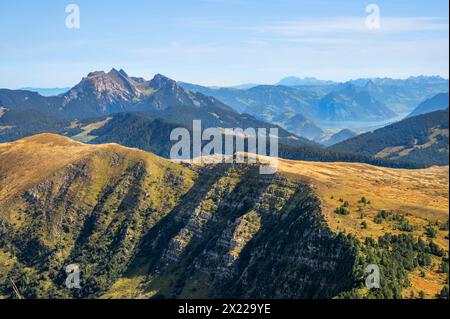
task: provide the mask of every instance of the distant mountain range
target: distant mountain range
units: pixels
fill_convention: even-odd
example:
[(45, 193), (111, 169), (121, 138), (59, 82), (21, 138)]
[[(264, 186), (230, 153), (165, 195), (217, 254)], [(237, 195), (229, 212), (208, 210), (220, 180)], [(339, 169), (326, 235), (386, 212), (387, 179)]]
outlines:
[(319, 101), (318, 108), (318, 116), (324, 121), (333, 121), (337, 122), (342, 121), (372, 121), (393, 118), (396, 114), (380, 102), (371, 96), (367, 90), (357, 88), (356, 86), (350, 83), (347, 83), (337, 90), (328, 94)]
[(198, 92), (215, 97), (241, 113), (248, 113), (264, 121), (276, 123), (286, 129), (298, 135), (319, 141), (323, 138), (323, 132), (318, 132), (323, 122), (331, 122), (338, 123), (344, 121), (354, 122), (383, 121), (393, 117), (398, 113), (405, 113), (410, 112), (420, 103), (434, 95), (448, 90), (448, 79), (434, 77), (413, 77), (403, 80), (384, 78), (360, 79), (350, 81), (346, 83), (338, 83), (316, 80), (312, 78), (299, 79), (292, 77), (278, 83), (284, 85), (260, 85), (245, 89), (207, 87), (186, 83), (180, 83), (181, 86), (193, 92)]
[(448, 92), (446, 93), (442, 93), (435, 96), (422, 102), (409, 116), (410, 117), (411, 117), (439, 110), (441, 110), (449, 108), (449, 94)]
[(10, 109), (33, 109), (62, 118), (85, 118), (105, 115), (118, 112), (129, 111), (162, 110), (181, 105), (188, 107), (220, 109), (233, 112), (231, 108), (213, 98), (199, 94), (192, 93), (179, 87), (176, 82), (161, 75), (156, 75), (150, 82), (140, 78), (130, 77), (122, 70), (118, 71), (114, 69), (107, 73), (102, 71), (90, 73), (78, 84), (62, 95), (50, 97), (44, 97), (34, 92), (19, 90), (0, 90), (0, 105)]
[[(247, 114), (241, 114), (215, 98), (201, 93), (189, 91), (179, 86), (177, 82), (159, 74), (149, 81), (139, 78), (129, 76), (122, 70), (118, 71), (114, 69), (107, 73), (101, 71), (88, 74), (81, 82), (64, 94), (51, 97), (44, 97), (35, 92), (16, 90), (0, 89), (0, 105), (9, 112), (23, 111), (23, 116), (28, 117), (27, 111), (31, 111), (41, 113), (35, 117), (52, 117), (69, 122), (68, 127), (73, 120), (83, 120), (97, 118), (120, 112), (143, 112), (153, 117), (188, 126), (192, 125), (192, 120), (201, 120), (203, 127), (260, 128), (270, 128), (275, 126), (257, 119)], [(295, 135), (279, 127), (279, 138), (288, 144), (316, 146), (318, 145), (304, 138)], [(6, 122), (11, 117), (4, 117), (3, 128), (14, 126), (21, 127), (20, 123)], [(56, 127), (50, 127), (48, 132), (55, 132)], [(0, 133), (4, 135), (8, 133), (5, 129)], [(42, 123), (41, 129), (47, 128)], [(46, 123), (50, 121), (42, 121)]]
[(331, 149), (338, 151), (357, 153), (384, 159), (392, 159), (423, 164), (428, 166), (431, 165), (449, 165), (449, 110), (446, 109), (409, 118), (377, 130), (373, 132), (366, 133), (332, 146)]
[(271, 118), (270, 122), (276, 123), (287, 130), (314, 141), (319, 141), (324, 134), (324, 131), (320, 128), (313, 122), (299, 113), (290, 112), (286, 112), (281, 114), (278, 114)]
[(416, 77), (410, 77), (406, 79), (376, 78), (353, 80), (352, 83), (358, 86), (364, 86), (369, 93), (375, 98), (394, 111), (398, 113), (406, 113), (410, 112), (420, 103), (424, 101), (424, 100), (442, 92), (447, 92), (449, 84), (448, 79), (445, 79), (439, 76), (418, 76)]
[(290, 87), (284, 86), (261, 85), (245, 90), (241, 90), (226, 88), (215, 89), (187, 83), (180, 83), (181, 86), (193, 92), (198, 92), (215, 97), (236, 110), (241, 113), (247, 113), (255, 116), (261, 119), (269, 120), (278, 115), (289, 112), (301, 115), (312, 120), (315, 116), (315, 106), (321, 98), (333, 90), (333, 86)]
[[(141, 78), (130, 77), (122, 70), (118, 71), (114, 69), (109, 72), (92, 72), (72, 89), (65, 88), (58, 92), (54, 89), (31, 89), (36, 92), (22, 90), (0, 90), (0, 105), (9, 109), (18, 108), (31, 108), (52, 116), (76, 119), (97, 117), (119, 112), (140, 111), (152, 113), (153, 116), (164, 116), (171, 121), (181, 122), (170, 115), (179, 114), (179, 106), (192, 109), (193, 114), (203, 113), (202, 119), (212, 125), (234, 124), (239, 121), (236, 114), (229, 116), (235, 111), (249, 114), (261, 122), (273, 123), (299, 136), (320, 142), (325, 135), (321, 127), (323, 122), (334, 123), (347, 122), (384, 121), (395, 116), (397, 112), (410, 112), (423, 101), (437, 94), (448, 90), (448, 80), (438, 77), (413, 77), (403, 80), (384, 78), (356, 79), (344, 84), (312, 78), (304, 78), (288, 77), (273, 85), (248, 84), (230, 88), (208, 87), (185, 83), (178, 83), (158, 74), (153, 80), (147, 81)], [(217, 118), (218, 113), (224, 113), (226, 120)], [(205, 107), (215, 112), (203, 112)], [(54, 96), (47, 97), (41, 94)]]
[(229, 88), (239, 89), (244, 90), (252, 88), (260, 85), (261, 84), (251, 83), (244, 83), (246, 84), (242, 84), (230, 87)]
[(60, 88), (40, 88), (26, 87), (19, 90), (21, 90), (34, 92), (38, 93), (43, 96), (54, 96), (66, 93), (67, 92), (71, 89), (70, 87)]
[(187, 83), (180, 83), (181, 86), (191, 91), (213, 96), (234, 108), (237, 112), (250, 114), (263, 121), (275, 123), (288, 130), (300, 136), (315, 140), (321, 137), (323, 133), (320, 127), (315, 124), (313, 120), (315, 116), (314, 107), (318, 100), (333, 89), (327, 86), (307, 87), (300, 87), (298, 88), (283, 86), (260, 85), (246, 90), (241, 90), (226, 88), (215, 89)]
[(288, 86), (294, 86), (315, 85), (328, 85), (337, 84), (337, 82), (321, 80), (319, 80), (313, 77), (309, 77), (301, 78), (293, 76), (288, 77), (284, 78), (275, 84), (275, 85)]
[(355, 132), (351, 130), (347, 129), (343, 129), (338, 132), (334, 134), (329, 137), (322, 140), (321, 139), (321, 144), (325, 145), (326, 146), (331, 146), (339, 143), (357, 136), (358, 134)]

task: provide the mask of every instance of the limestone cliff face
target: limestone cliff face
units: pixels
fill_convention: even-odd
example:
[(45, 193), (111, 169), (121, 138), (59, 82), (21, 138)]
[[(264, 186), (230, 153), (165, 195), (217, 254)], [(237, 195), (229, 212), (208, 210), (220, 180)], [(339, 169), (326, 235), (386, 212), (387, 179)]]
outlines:
[[(283, 298), (329, 298), (353, 286), (352, 270), (354, 258), (350, 249), (330, 232), (322, 218), (319, 202), (308, 185), (293, 184), (281, 176), (261, 177), (254, 166), (216, 166), (205, 170), (199, 180), (204, 179), (208, 184), (204, 193), (188, 193), (185, 204), (180, 204), (157, 233), (151, 235), (156, 243), (142, 248), (134, 265), (130, 266), (130, 274), (144, 263), (145, 256), (156, 253), (156, 259), (148, 264), (148, 289), (156, 289), (161, 296), (174, 297)], [(158, 282), (169, 282), (169, 284), (158, 287)]]
[[(48, 136), (42, 140), (25, 141), (20, 145), (12, 143), (0, 149), (0, 158), (11, 162), (15, 158), (19, 166), (28, 165), (27, 170), (42, 170), (40, 178), (33, 177), (34, 183), (13, 183), (11, 177), (19, 167), (0, 168), (0, 175), (14, 191), (4, 194), (0, 203), (0, 266), (5, 275), (0, 278), (0, 295), (15, 297), (8, 279), (14, 280), (25, 297), (146, 297), (185, 298), (202, 297), (240, 298), (248, 297), (275, 298), (329, 298), (352, 288), (354, 257), (351, 248), (330, 232), (321, 214), (319, 200), (307, 184), (297, 184), (279, 175), (259, 176), (259, 167), (252, 165), (212, 165), (196, 169), (176, 165), (146, 153), (113, 145), (99, 146), (82, 146), (65, 140), (66, 163), (44, 171), (38, 157), (32, 155), (36, 146), (43, 152), (48, 148), (48, 160), (61, 155), (56, 147), (63, 142), (59, 139), (48, 142)], [(65, 266), (76, 263), (82, 271), (82, 289), (73, 291), (65, 287)], [(72, 162), (67, 150), (82, 148), (84, 152), (75, 154)], [(123, 282), (134, 282), (133, 288), (121, 289)], [(6, 255), (9, 263), (1, 263)]]

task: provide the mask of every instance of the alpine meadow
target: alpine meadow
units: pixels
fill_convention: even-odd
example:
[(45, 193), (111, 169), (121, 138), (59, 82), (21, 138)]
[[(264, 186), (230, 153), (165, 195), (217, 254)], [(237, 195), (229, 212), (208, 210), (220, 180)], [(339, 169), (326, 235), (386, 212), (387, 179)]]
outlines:
[(76, 0), (72, 3), (18, 0), (0, 2), (0, 276), (0, 314), (3, 302), (20, 306), (24, 299), (62, 301), (141, 299), (171, 315), (219, 318), (239, 314), (248, 317), (271, 318), (280, 312), (284, 301), (299, 302), (283, 305), (295, 307), (314, 298), (343, 304), (352, 299), (403, 299), (406, 304), (418, 299), (449, 299), (449, 32), (448, 1), (364, 1), (242, 0), (98, 1)]

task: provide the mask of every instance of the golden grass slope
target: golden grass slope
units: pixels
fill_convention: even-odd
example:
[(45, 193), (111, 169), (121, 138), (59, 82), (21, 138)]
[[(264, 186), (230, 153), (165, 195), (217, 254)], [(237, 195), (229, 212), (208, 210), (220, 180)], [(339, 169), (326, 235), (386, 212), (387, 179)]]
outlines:
[[(280, 160), (279, 168), (280, 172), (296, 179), (309, 181), (315, 188), (322, 200), (325, 214), (333, 226), (338, 229), (337, 218), (342, 216), (335, 216), (334, 209), (342, 204), (339, 198), (349, 202), (351, 207), (357, 208), (361, 206), (358, 202), (364, 195), (371, 203), (362, 208), (367, 213), (382, 210), (386, 210), (408, 214), (413, 218), (417, 218), (433, 222), (443, 222), (449, 219), (449, 166), (436, 166), (424, 169), (411, 170), (407, 169), (395, 169), (356, 163), (335, 163), (301, 162), (285, 160)], [(345, 222), (340, 229), (345, 231)]]
[[(449, 166), (437, 166), (419, 170), (394, 169), (356, 163), (335, 163), (303, 162), (280, 159), (278, 169), (281, 174), (298, 181), (307, 182), (312, 185), (322, 202), (323, 212), (331, 229), (337, 232), (353, 233), (359, 238), (371, 237), (376, 238), (386, 233), (400, 234), (395, 221), (387, 220), (379, 225), (373, 221), (380, 210), (386, 210), (403, 216), (416, 228), (411, 234), (425, 238), (425, 229), (430, 223), (438, 225), (449, 220)], [(93, 166), (96, 172), (91, 192), (103, 185), (107, 175), (118, 176), (120, 170), (114, 173), (109, 161), (101, 160), (103, 158), (111, 158), (117, 155), (124, 157), (129, 161), (143, 161), (156, 177), (158, 170), (172, 168), (176, 174), (183, 174), (190, 181), (185, 185), (189, 188), (195, 178), (194, 172), (170, 161), (136, 149), (127, 148), (116, 144), (88, 145), (55, 134), (41, 134), (10, 143), (0, 144), (0, 207), (8, 207), (8, 202), (65, 167), (80, 160), (94, 155)], [(410, 278), (416, 293), (421, 290), (426, 291), (428, 297), (433, 297), (442, 287), (444, 278), (436, 272), (435, 268), (423, 269), (426, 273), (425, 278), (414, 273)], [(448, 231), (438, 231), (437, 237), (433, 240), (448, 252)], [(350, 215), (338, 215), (333, 211), (344, 202), (348, 202)], [(122, 283), (124, 287), (130, 285), (130, 290), (139, 283)], [(363, 196), (370, 202), (364, 204), (359, 202)], [(8, 258), (0, 252), (0, 261)], [(163, 202), (165, 194), (159, 194)], [(94, 206), (95, 199), (88, 201)], [(368, 227), (361, 227), (364, 221)]]
[(10, 143), (0, 144), (0, 203), (24, 190), (40, 181), (44, 177), (69, 164), (78, 160), (96, 150), (90, 146), (75, 142), (67, 138), (51, 134), (41, 134)]
[[(280, 160), (279, 165), (280, 172), (296, 179), (310, 182), (321, 199), (323, 212), (328, 223), (333, 231), (351, 233), (362, 240), (367, 237), (378, 238), (386, 233), (397, 234), (403, 233), (398, 228), (398, 223), (388, 219), (379, 224), (375, 223), (374, 219), (382, 209), (403, 216), (412, 225), (417, 228), (409, 234), (427, 240), (425, 233), (426, 228), (431, 224), (438, 230), (434, 242), (448, 253), (449, 249), (448, 231), (439, 230), (439, 225), (449, 220), (449, 167), (445, 166), (414, 170), (385, 168), (355, 163), (332, 163), (300, 162), (284, 160)], [(411, 288), (404, 290), (404, 297), (409, 298), (412, 294), (418, 296), (420, 292), (424, 292), (426, 298), (434, 298), (441, 290), (446, 282), (446, 275), (437, 270), (440, 264), (437, 260), (433, 265), (410, 274)], [(349, 202), (350, 215), (339, 215), (334, 212), (337, 207), (341, 206), (345, 202)], [(364, 204), (359, 201), (364, 196), (370, 203)], [(362, 227), (363, 221), (368, 227)], [(423, 272), (424, 276), (418, 275)]]
[[(304, 162), (279, 159), (279, 172), (291, 178), (311, 183), (322, 200), (325, 215), (333, 229), (353, 231), (358, 230), (356, 234), (382, 235), (383, 229), (378, 225), (373, 225), (363, 232), (359, 228), (360, 221), (354, 222), (352, 216), (337, 216), (332, 211), (341, 204), (340, 199), (348, 201), (354, 209), (360, 208), (358, 202), (364, 195), (371, 203), (363, 208), (368, 217), (382, 209), (405, 214), (418, 221), (429, 222), (443, 222), (449, 219), (449, 167), (445, 166), (414, 170), (386, 168), (357, 163), (338, 163)], [(88, 145), (54, 134), (40, 134), (14, 142), (0, 144), (0, 203), (38, 183), (44, 178), (64, 167), (96, 152), (103, 151), (114, 152), (164, 165), (179, 166), (167, 160), (146, 152), (121, 146), (116, 144)]]
[[(124, 147), (117, 144), (89, 145), (58, 135), (45, 133), (26, 138), (13, 142), (0, 144), (0, 204), (5, 202), (11, 198), (18, 195), (64, 167), (96, 153), (103, 153), (104, 157), (119, 155), (126, 157), (130, 160), (143, 160), (146, 164), (153, 169), (169, 167), (178, 168), (178, 165), (174, 164), (167, 160), (146, 152), (135, 149)], [(111, 168), (105, 167), (106, 171)]]

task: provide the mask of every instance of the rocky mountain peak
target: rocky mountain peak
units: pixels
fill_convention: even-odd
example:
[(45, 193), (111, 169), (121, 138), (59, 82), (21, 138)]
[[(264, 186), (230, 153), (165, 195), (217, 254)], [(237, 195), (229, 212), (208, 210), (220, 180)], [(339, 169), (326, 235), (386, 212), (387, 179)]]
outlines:
[(153, 79), (149, 82), (149, 84), (152, 88), (159, 89), (166, 87), (169, 87), (173, 89), (179, 87), (176, 81), (173, 80), (161, 74), (156, 74)]
[(107, 94), (117, 94), (134, 95), (137, 90), (133, 80), (129, 78), (127, 74), (122, 70), (118, 71), (114, 68), (106, 74), (104, 71), (98, 71), (90, 73), (87, 77), (82, 80), (74, 89), (80, 90), (80, 89), (84, 90), (93, 91), (92, 93)]
[(118, 70), (114, 68), (113, 67), (107, 75), (109, 76), (121, 78), (129, 79), (129, 77), (127, 73), (122, 69)]
[(355, 92), (357, 91), (357, 87), (352, 83), (351, 82), (347, 82), (343, 84), (342, 91), (347, 92)]
[(92, 71), (94, 72), (90, 72), (87, 76), (87, 78), (92, 78), (102, 76), (107, 74), (103, 71)]
[(373, 82), (374, 81), (370, 79), (366, 84), (365, 86), (367, 89), (371, 89), (376, 88), (376, 84)]
[(120, 69), (119, 72), (120, 74), (126, 77), (128, 77), (128, 74), (122, 69)]

